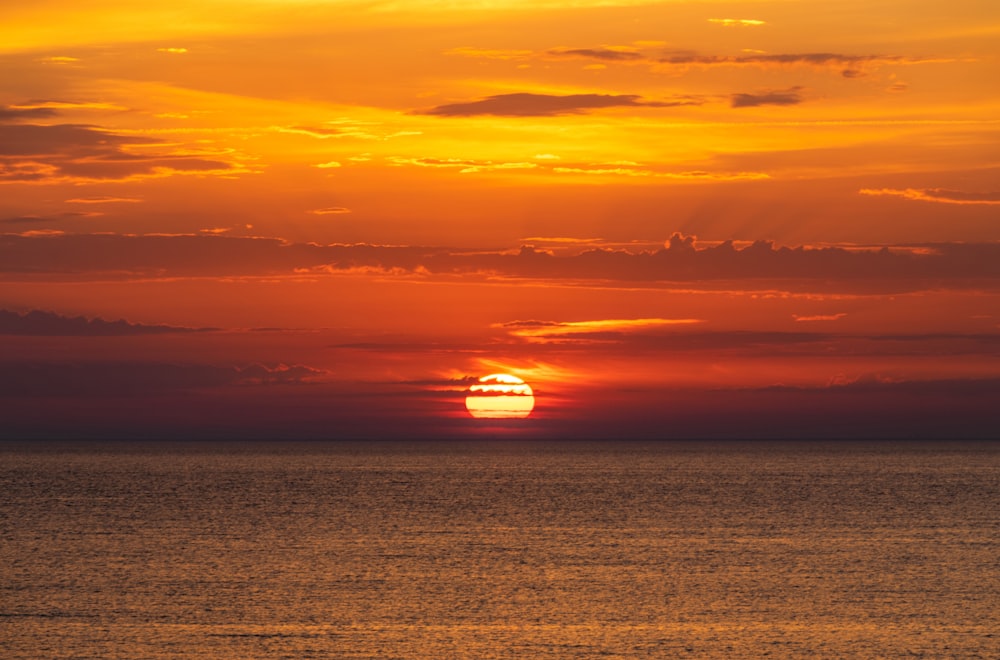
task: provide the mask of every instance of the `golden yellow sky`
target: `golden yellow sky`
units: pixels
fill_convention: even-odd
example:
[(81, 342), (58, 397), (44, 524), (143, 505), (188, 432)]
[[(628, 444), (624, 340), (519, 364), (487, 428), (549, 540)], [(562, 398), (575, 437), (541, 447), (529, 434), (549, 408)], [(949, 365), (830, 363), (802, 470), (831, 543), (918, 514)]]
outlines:
[[(86, 229), (129, 232), (140, 217), (145, 231), (188, 231), (224, 227), (240, 233), (248, 223), (264, 233), (299, 240), (358, 240), (477, 244), (510, 243), (530, 234), (661, 240), (677, 229), (709, 239), (771, 239), (793, 243), (824, 241), (991, 240), (996, 238), (994, 197), (958, 206), (954, 196), (994, 192), (1000, 110), (996, 82), (1000, 12), (987, 2), (902, 2), (303, 2), (39, 3), (4, 9), (2, 105), (22, 115), (4, 128), (28, 153), (4, 154), (5, 210), (12, 215), (56, 216), (81, 209), (71, 198), (137, 199), (128, 205), (94, 202)], [(18, 136), (17, 126), (30, 122), (41, 126), (84, 125), (53, 151), (47, 135)], [(88, 142), (97, 134), (113, 138), (105, 152)], [(573, 232), (551, 217), (574, 217)]]

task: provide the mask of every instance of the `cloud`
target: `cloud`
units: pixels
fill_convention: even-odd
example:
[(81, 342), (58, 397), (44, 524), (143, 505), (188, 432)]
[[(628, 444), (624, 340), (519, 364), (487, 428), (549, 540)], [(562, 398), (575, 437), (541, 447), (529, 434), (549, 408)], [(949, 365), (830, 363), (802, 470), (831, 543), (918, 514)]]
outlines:
[(630, 48), (600, 47), (598, 48), (562, 48), (552, 49), (546, 52), (552, 56), (561, 57), (593, 59), (605, 61), (625, 62), (645, 60), (645, 56), (639, 52)]
[(276, 132), (305, 135), (319, 139), (325, 139), (347, 137), (348, 135), (343, 129), (337, 128), (325, 128), (319, 127), (297, 126), (286, 127), (280, 126), (275, 126), (270, 129)]
[(656, 170), (643, 167), (636, 163), (627, 162), (618, 163), (582, 164), (552, 167), (551, 171), (556, 173), (601, 176), (647, 177), (689, 182), (704, 181), (722, 181), (757, 180), (771, 178), (768, 174), (757, 172), (721, 172), (691, 171), (677, 172)]
[(628, 355), (638, 350), (648, 355), (659, 353), (678, 354), (694, 351), (750, 351), (756, 356), (815, 354), (817, 344), (822, 344), (825, 355), (833, 352), (840, 337), (831, 333), (768, 331), (718, 331), (704, 330), (700, 326), (704, 321), (696, 319), (679, 319), (663, 324), (636, 325), (632, 327), (600, 329), (596, 327), (579, 332), (562, 332), (558, 325), (540, 328), (541, 332), (537, 336), (531, 328), (524, 330), (515, 327), (510, 334), (531, 344), (545, 343), (558, 344), (561, 349), (589, 350), (595, 344), (602, 344), (602, 349), (609, 352), (617, 350)]
[(562, 237), (559, 236), (555, 237), (526, 237), (519, 240), (528, 243), (544, 243), (567, 244), (588, 244), (603, 243), (605, 239), (599, 238), (590, 238)]
[(169, 173), (218, 171), (233, 169), (229, 163), (176, 153), (133, 153), (129, 147), (141, 146), (146, 147), (162, 144), (159, 140), (143, 137), (120, 135), (90, 125), (68, 124), (45, 125), (31, 124), (0, 124), (0, 183), (20, 183), (79, 182), (128, 179), (136, 177), (162, 176)]
[(943, 189), (895, 189), (883, 188), (881, 189), (862, 189), (858, 192), (863, 195), (874, 196), (896, 196), (911, 200), (960, 205), (1000, 205), (1000, 192), (966, 192)]
[(714, 18), (709, 18), (708, 22), (721, 25), (725, 27), (755, 27), (767, 24), (764, 20), (748, 19)]
[(20, 232), (14, 235), (22, 237), (29, 237), (52, 236), (63, 235), (67, 232), (61, 230), (45, 229), (40, 229), (38, 230), (32, 230)]
[(22, 109), (43, 109), (55, 111), (66, 109), (81, 110), (122, 111), (128, 110), (127, 107), (113, 103), (101, 101), (76, 101), (54, 100), (33, 100), (8, 107)]
[[(935, 395), (946, 394), (952, 396), (1000, 394), (1000, 378), (906, 379), (875, 373), (866, 373), (855, 376), (840, 375), (830, 380), (825, 389), (834, 391), (867, 393), (882, 392), (892, 392)], [(771, 389), (803, 389), (780, 386)]]
[[(833, 325), (809, 323), (796, 326), (807, 330), (718, 330), (700, 319), (678, 319), (584, 322), (569, 322), (533, 319), (512, 321), (493, 326), (507, 334), (507, 343), (504, 348), (510, 353), (521, 349), (528, 355), (536, 344), (555, 344), (561, 350), (588, 350), (598, 344), (605, 355), (640, 353), (647, 356), (684, 354), (696, 351), (737, 352), (746, 356), (854, 356), (863, 355), (935, 357), (944, 359), (950, 356), (993, 355), (1000, 346), (1000, 333), (925, 333), (908, 335), (892, 334), (867, 334), (862, 330), (832, 331)], [(828, 315), (831, 321), (844, 315)], [(819, 321), (818, 317), (800, 319)]]
[(567, 322), (535, 319), (510, 321), (493, 326), (506, 331), (513, 338), (531, 343), (553, 343), (569, 349), (576, 347), (583, 349), (596, 343), (605, 344), (605, 350), (611, 350), (613, 344), (619, 344), (619, 350), (630, 351), (636, 350), (673, 353), (700, 350), (749, 350), (758, 355), (763, 351), (783, 353), (801, 353), (801, 346), (832, 342), (840, 337), (831, 333), (772, 331), (721, 331), (704, 329), (705, 320), (690, 318), (648, 318), (644, 319), (609, 319)]
[(57, 115), (57, 111), (51, 108), (43, 107), (0, 106), (0, 122), (7, 122), (16, 121), (24, 119), (42, 119), (52, 117)]
[(658, 58), (657, 63), (664, 66), (687, 66), (710, 67), (723, 66), (772, 68), (777, 67), (804, 66), (832, 69), (839, 72), (846, 77), (857, 77), (872, 69), (887, 65), (911, 65), (929, 63), (953, 62), (958, 60), (953, 59), (927, 58), (915, 58), (899, 56), (873, 55), (852, 55), (836, 53), (783, 53), (773, 54), (751, 53), (736, 56), (724, 55), (703, 55), (687, 52), (680, 52)]
[(412, 158), (390, 157), (389, 161), (394, 165), (401, 166), (405, 165), (434, 168), (455, 168), (461, 173), (474, 173), (486, 171), (507, 170), (525, 170), (539, 168), (538, 164), (531, 162), (501, 162), (464, 159)]
[(831, 65), (843, 66), (874, 62), (894, 62), (904, 61), (904, 58), (893, 56), (888, 57), (879, 55), (851, 55), (832, 53), (793, 53), (777, 54), (755, 53), (737, 56), (721, 55), (702, 55), (695, 53), (677, 53), (660, 58), (658, 62), (667, 64), (711, 66), (716, 65), (735, 66), (758, 65), (800, 65), (823, 66)]
[(333, 215), (348, 214), (352, 213), (351, 209), (344, 207), (327, 207), (318, 209), (310, 210), (309, 213), (317, 215)]
[(308, 383), (325, 374), (325, 371), (302, 365), (270, 365), (257, 364), (224, 366), (200, 364), (179, 364), (151, 362), (51, 362), (8, 361), (0, 363), (0, 370), (6, 377), (0, 380), (0, 395), (7, 397), (70, 397), (93, 398), (112, 396), (130, 397), (170, 392), (236, 386), (290, 385)]
[(267, 129), (274, 132), (297, 135), (302, 135), (323, 140), (335, 138), (346, 138), (383, 141), (398, 137), (421, 135), (422, 131), (398, 131), (386, 133), (377, 130), (378, 123), (374, 122), (348, 120), (333, 120), (326, 123), (337, 125), (331, 128), (325, 127), (303, 126), (272, 126)]
[(144, 201), (139, 198), (113, 197), (111, 196), (92, 196), (90, 197), (82, 197), (65, 200), (67, 203), (86, 204), (126, 203), (140, 203)]
[(34, 215), (22, 216), (16, 216), (0, 219), (0, 224), (9, 224), (13, 225), (47, 223), (58, 222), (69, 219), (96, 217), (104, 215), (102, 212), (66, 212), (49, 216), (38, 216)]
[(459, 47), (445, 51), (445, 54), (466, 57), (485, 59), (508, 60), (525, 60), (530, 59), (535, 55), (535, 51), (527, 50), (496, 49), (469, 47)]
[(156, 335), (170, 333), (185, 333), (209, 331), (213, 328), (192, 328), (162, 325), (133, 324), (124, 320), (108, 321), (101, 318), (69, 317), (46, 311), (34, 310), (21, 314), (0, 308), (0, 335), (61, 336), (107, 336)]
[(525, 245), (518, 251), (461, 250), (437, 247), (291, 243), (277, 239), (218, 235), (159, 235), (69, 234), (29, 236), (0, 233), (0, 271), (7, 280), (42, 278), (68, 281), (101, 278), (139, 278), (195, 276), (282, 276), (364, 271), (421, 275), (504, 277), (541, 280), (634, 283), (642, 282), (664, 287), (682, 283), (704, 287), (732, 286), (733, 282), (757, 281), (789, 290), (883, 292), (921, 290), (928, 287), (1000, 287), (1000, 243), (939, 243), (861, 250), (842, 247), (779, 247), (768, 241), (757, 241), (740, 248), (730, 241), (703, 247), (692, 237), (674, 234), (662, 249), (637, 251), (591, 248), (575, 253), (557, 255)]
[(578, 94), (566, 95), (554, 95), (527, 93), (513, 93), (490, 96), (476, 101), (441, 105), (414, 114), (450, 117), (462, 117), (488, 115), (517, 117), (538, 116), (548, 117), (583, 113), (589, 110), (616, 107), (670, 107), (690, 105), (699, 105), (703, 102), (691, 97), (683, 97), (670, 101), (646, 101), (637, 95)]
[(668, 171), (652, 169), (632, 161), (616, 161), (600, 163), (569, 163), (556, 165), (561, 161), (555, 157), (535, 158), (536, 162), (521, 162), (515, 161), (501, 162), (459, 158), (401, 157), (393, 156), (386, 159), (394, 166), (410, 166), (456, 170), (462, 174), (485, 172), (519, 170), (551, 173), (559, 175), (568, 174), (594, 176), (617, 176), (637, 178), (656, 178), (688, 182), (707, 181), (757, 180), (770, 178), (768, 174), (757, 172)]
[(536, 342), (563, 342), (568, 340), (591, 339), (597, 338), (603, 340), (616, 338), (624, 334), (668, 326), (689, 325), (703, 323), (702, 319), (689, 319), (641, 318), (637, 319), (609, 319), (563, 322), (529, 320), (531, 321), (519, 320), (498, 325), (509, 331), (511, 335)]
[(156, 51), (169, 54), (184, 54), (188, 53), (188, 49), (181, 47), (165, 47), (163, 48), (158, 48)]
[(796, 322), (806, 322), (829, 321), (835, 321), (845, 317), (847, 313), (837, 313), (835, 314), (805, 315), (801, 315), (793, 314), (793, 317)]
[(803, 88), (796, 86), (786, 90), (770, 91), (756, 94), (742, 93), (731, 94), (731, 107), (735, 108), (746, 107), (754, 107), (764, 105), (795, 105), (801, 103), (803, 100), (799, 92)]
[[(862, 55), (826, 52), (812, 53), (767, 53), (763, 51), (746, 49), (742, 55), (705, 55), (690, 51), (676, 51), (659, 54), (644, 52), (637, 47), (661, 49), (663, 42), (633, 42), (635, 46), (561, 47), (541, 51), (488, 49), (466, 47), (449, 50), (446, 54), (467, 57), (528, 62), (534, 61), (549, 62), (555, 60), (578, 59), (594, 60), (607, 65), (623, 65), (646, 64), (655, 69), (697, 67), (750, 67), (771, 68), (803, 66), (828, 69), (849, 78), (858, 77), (882, 66), (898, 66), (931, 63), (947, 63), (973, 60), (953, 58), (915, 57), (875, 54)], [(719, 18), (706, 20), (725, 27), (760, 27), (767, 22), (754, 19), (738, 19)]]

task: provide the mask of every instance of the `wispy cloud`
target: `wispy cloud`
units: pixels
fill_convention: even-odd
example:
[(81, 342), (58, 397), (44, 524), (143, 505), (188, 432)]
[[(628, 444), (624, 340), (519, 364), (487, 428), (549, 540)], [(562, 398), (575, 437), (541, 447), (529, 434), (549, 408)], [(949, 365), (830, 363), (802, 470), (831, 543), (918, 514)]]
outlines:
[(124, 197), (104, 196), (92, 196), (90, 197), (83, 197), (73, 198), (66, 200), (67, 203), (84, 204), (97, 204), (120, 203), (140, 203), (145, 201), (139, 198)]
[(860, 194), (870, 196), (895, 196), (916, 201), (961, 205), (1000, 205), (1000, 192), (967, 192), (944, 189), (892, 189), (888, 188), (870, 189), (859, 189)]
[(462, 174), (503, 171), (521, 171), (592, 177), (611, 177), (652, 178), (685, 182), (726, 181), (767, 179), (770, 175), (760, 172), (747, 172), (673, 171), (651, 168), (632, 161), (617, 161), (601, 163), (577, 163), (555, 164), (561, 162), (556, 158), (535, 159), (540, 162), (492, 161), (458, 158), (407, 157), (393, 156), (387, 159), (390, 164), (401, 167), (408, 166), (453, 170)]
[(211, 328), (195, 328), (161, 325), (150, 325), (131, 323), (124, 320), (108, 321), (101, 318), (69, 317), (47, 311), (37, 310), (21, 313), (0, 309), (0, 334), (11, 335), (52, 336), (78, 336), (82, 337), (99, 336), (154, 335), (170, 333), (208, 332)]
[[(121, 180), (167, 176), (178, 173), (234, 172), (233, 164), (172, 151), (162, 141), (148, 137), (124, 135), (92, 126), (73, 124), (57, 124), (5, 123), (0, 120), (0, 183), (47, 183), (66, 182), (83, 183), (92, 181)], [(46, 103), (24, 108), (14, 108), (15, 112), (36, 113), (22, 116), (36, 117), (43, 112), (47, 116), (55, 110)], [(160, 153), (146, 151), (157, 146), (162, 148)], [(143, 147), (142, 152), (132, 151), (136, 147)]]
[(129, 108), (118, 104), (102, 101), (76, 101), (54, 100), (34, 100), (23, 103), (16, 104), (8, 107), (22, 109), (70, 110), (89, 110), (112, 111), (123, 111)]
[(332, 127), (295, 125), (291, 126), (271, 126), (266, 129), (273, 132), (305, 136), (321, 140), (350, 138), (354, 139), (384, 141), (394, 138), (421, 135), (422, 131), (399, 131), (385, 132), (378, 129), (379, 123), (348, 120), (326, 122), (332, 125)]
[[(652, 43), (634, 42), (634, 44), (621, 46), (559, 47), (538, 51), (464, 47), (448, 50), (446, 54), (472, 58), (530, 62), (548, 62), (577, 59), (591, 60), (608, 66), (646, 64), (655, 69), (701, 67), (748, 67), (767, 68), (808, 67), (829, 69), (850, 78), (858, 77), (882, 66), (904, 66), (934, 63), (969, 62), (970, 58), (923, 57), (877, 54), (853, 54), (830, 52), (769, 53), (747, 48), (742, 55), (714, 54), (703, 54), (693, 51), (664, 52), (660, 42)], [(753, 19), (714, 18), (707, 21), (725, 27), (758, 27), (766, 25), (765, 21)]]
[(99, 217), (105, 214), (101, 212), (90, 211), (86, 212), (66, 212), (50, 215), (28, 215), (0, 218), (0, 224), (8, 224), (13, 225), (24, 224), (51, 223), (83, 218)]
[(506, 330), (513, 336), (541, 342), (576, 340), (581, 338), (607, 340), (621, 334), (668, 326), (689, 325), (703, 323), (702, 319), (690, 319), (640, 318), (638, 319), (605, 319), (567, 322), (532, 320), (520, 320), (503, 323), (496, 326)]
[(0, 380), (0, 394), (9, 397), (36, 397), (69, 396), (85, 397), (120, 396), (131, 397), (175, 391), (195, 390), (231, 386), (270, 386), (308, 383), (324, 375), (325, 371), (303, 365), (268, 365), (259, 363), (243, 365), (176, 364), (156, 362), (43, 362), (7, 361), (0, 363), (0, 370), (7, 376)]
[(687, 182), (712, 181), (761, 180), (770, 178), (768, 174), (760, 172), (713, 172), (697, 170), (693, 171), (666, 171), (644, 167), (636, 163), (601, 163), (597, 164), (581, 164), (558, 166), (551, 168), (554, 173), (596, 176), (615, 176), (664, 179)]
[(0, 122), (9, 122), (30, 119), (43, 119), (55, 116), (57, 115), (57, 110), (46, 107), (1, 106), (0, 107)]
[(432, 168), (456, 169), (461, 173), (471, 173), (501, 170), (530, 170), (540, 167), (537, 163), (512, 161), (506, 162), (487, 161), (471, 159), (439, 158), (416, 158), (390, 157), (389, 162), (394, 165), (401, 166), (412, 166)]
[(758, 27), (766, 24), (764, 20), (749, 19), (717, 18), (708, 18), (708, 22), (721, 25), (725, 27)]
[(761, 67), (765, 68), (803, 66), (833, 69), (845, 77), (857, 77), (874, 68), (889, 65), (912, 65), (930, 63), (956, 62), (961, 60), (950, 58), (920, 58), (885, 55), (853, 55), (838, 53), (786, 53), (768, 54), (750, 53), (742, 55), (704, 55), (688, 52), (682, 52), (659, 57), (657, 62), (663, 66), (732, 67)]
[(308, 126), (274, 126), (270, 129), (276, 132), (303, 135), (319, 139), (341, 138), (349, 136), (349, 132), (341, 128), (310, 127)]
[(630, 47), (599, 47), (597, 48), (558, 48), (547, 51), (549, 55), (559, 58), (579, 58), (592, 59), (615, 62), (627, 62), (642, 61), (646, 57), (640, 52)]
[(793, 319), (797, 322), (811, 322), (834, 321), (838, 320), (847, 316), (847, 313), (837, 313), (833, 314), (802, 315), (793, 314)]
[(447, 117), (466, 117), (486, 115), (518, 117), (548, 117), (564, 115), (578, 114), (597, 109), (620, 107), (668, 107), (700, 105), (705, 101), (687, 96), (664, 101), (645, 100), (638, 95), (581, 94), (557, 95), (526, 93), (512, 93), (491, 96), (475, 101), (440, 105), (429, 109), (414, 112), (418, 114)]
[(340, 215), (352, 213), (351, 209), (344, 207), (326, 207), (325, 208), (313, 209), (308, 212), (315, 215)]
[(603, 243), (605, 239), (599, 238), (587, 238), (565, 237), (526, 237), (519, 240), (526, 243), (545, 243), (568, 244), (586, 244)]
[(512, 60), (525, 60), (530, 59), (535, 55), (535, 51), (527, 50), (482, 48), (470, 47), (460, 47), (447, 50), (444, 54), (481, 59)]
[(800, 93), (801, 87), (796, 86), (785, 90), (774, 90), (751, 94), (749, 93), (737, 93), (731, 95), (731, 107), (736, 108), (749, 107), (753, 107), (765, 105), (796, 105), (804, 101)]

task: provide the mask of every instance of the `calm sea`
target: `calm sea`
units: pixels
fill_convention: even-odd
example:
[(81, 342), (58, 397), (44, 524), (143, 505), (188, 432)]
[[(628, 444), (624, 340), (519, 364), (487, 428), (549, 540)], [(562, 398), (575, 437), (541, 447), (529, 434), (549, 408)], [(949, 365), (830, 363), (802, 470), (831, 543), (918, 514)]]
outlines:
[(548, 442), (229, 444), (0, 443), (0, 657), (9, 658), (518, 658), (1000, 657), (1000, 443), (600, 443)]

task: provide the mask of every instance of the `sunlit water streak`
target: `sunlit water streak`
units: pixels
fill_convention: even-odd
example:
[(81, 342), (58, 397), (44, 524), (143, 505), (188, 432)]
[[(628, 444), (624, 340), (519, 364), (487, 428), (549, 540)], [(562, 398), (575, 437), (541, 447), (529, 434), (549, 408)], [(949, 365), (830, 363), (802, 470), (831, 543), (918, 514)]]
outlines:
[(4, 658), (457, 658), (676, 657), (1000, 657), (1000, 444), (675, 443), (193, 444), (0, 444), (0, 571), (0, 647)]

